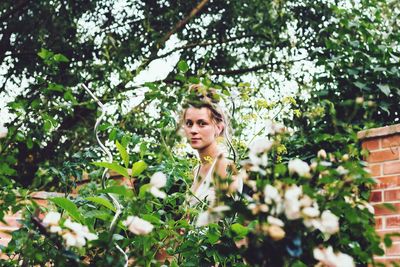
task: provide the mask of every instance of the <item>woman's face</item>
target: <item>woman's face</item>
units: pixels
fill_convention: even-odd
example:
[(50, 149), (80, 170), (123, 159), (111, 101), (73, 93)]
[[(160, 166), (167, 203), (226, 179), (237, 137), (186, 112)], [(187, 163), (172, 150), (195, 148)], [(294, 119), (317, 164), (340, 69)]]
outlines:
[(189, 141), (189, 142), (194, 149), (200, 150), (208, 146), (214, 142), (216, 142), (216, 138), (220, 133), (223, 128), (219, 125), (215, 125), (211, 118), (211, 112), (207, 107), (199, 108), (190, 107), (186, 111), (184, 119), (184, 126), (185, 134)]

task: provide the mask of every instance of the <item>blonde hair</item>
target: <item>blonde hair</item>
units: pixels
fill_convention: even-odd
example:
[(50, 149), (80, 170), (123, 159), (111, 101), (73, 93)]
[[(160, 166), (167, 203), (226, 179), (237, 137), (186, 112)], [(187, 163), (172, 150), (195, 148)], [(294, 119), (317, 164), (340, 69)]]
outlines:
[(179, 121), (179, 129), (181, 129), (184, 124), (185, 117), (187, 109), (191, 107), (198, 108), (207, 108), (210, 112), (211, 120), (217, 125), (221, 123), (223, 124), (223, 129), (220, 133), (219, 136), (224, 138), (226, 142), (232, 151), (233, 152), (234, 160), (236, 159), (236, 153), (231, 142), (231, 138), (232, 130), (230, 122), (230, 119), (223, 109), (219, 104), (220, 98), (215, 89), (206, 87), (202, 84), (193, 84), (189, 86), (189, 96), (187, 100), (183, 105), (183, 109), (184, 108)]

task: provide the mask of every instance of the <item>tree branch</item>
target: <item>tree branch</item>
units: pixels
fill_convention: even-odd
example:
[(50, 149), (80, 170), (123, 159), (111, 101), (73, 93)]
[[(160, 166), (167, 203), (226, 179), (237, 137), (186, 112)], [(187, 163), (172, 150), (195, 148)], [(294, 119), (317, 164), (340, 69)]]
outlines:
[(268, 67), (268, 64), (261, 64), (263, 65), (255, 66), (255, 67), (232, 70), (220, 71), (212, 72), (212, 75), (224, 75), (228, 76), (235, 75), (239, 75), (251, 72), (253, 72), (265, 69)]
[(189, 15), (177, 23), (172, 30), (171, 30), (161, 39), (161, 43), (163, 44), (175, 33), (183, 27), (202, 9), (209, 0), (202, 0), (190, 13)]

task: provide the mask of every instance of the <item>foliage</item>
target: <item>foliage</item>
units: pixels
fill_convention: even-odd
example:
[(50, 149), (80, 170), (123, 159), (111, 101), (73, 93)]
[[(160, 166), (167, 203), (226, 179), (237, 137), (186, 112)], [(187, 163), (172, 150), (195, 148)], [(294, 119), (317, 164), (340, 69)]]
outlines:
[[(123, 1), (42, 1), (1, 1), (0, 58), (2, 70), (0, 94), (12, 93), (14, 87), (21, 88), (20, 94), (7, 105), (14, 117), (7, 125), (6, 138), (0, 138), (0, 180), (3, 186), (1, 190), (0, 219), (9, 211), (24, 210), (23, 228), (13, 233), (13, 239), (4, 252), (12, 257), (8, 264), (42, 265), (49, 260), (58, 265), (87, 265), (89, 261), (99, 266), (122, 265), (124, 261), (114, 242), (128, 252), (130, 260), (140, 265), (160, 264), (153, 258), (166, 252), (176, 258), (170, 265), (241, 265), (244, 259), (261, 265), (270, 259), (268, 255), (254, 255), (266, 246), (273, 247), (290, 264), (299, 266), (316, 262), (310, 251), (325, 241), (334, 248), (352, 256), (357, 264), (371, 263), (372, 254), (381, 254), (370, 213), (357, 205), (368, 199), (369, 180), (363, 169), (362, 156), (356, 137), (357, 130), (398, 122), (399, 85), (399, 5), (397, 1), (370, 0), (360, 1), (246, 1), (202, 1), (198, 2), (162, 1), (127, 2)], [(320, 210), (329, 210), (340, 218), (340, 232), (325, 240), (321, 233), (306, 228), (301, 221), (287, 221), (284, 216), (286, 238), (280, 242), (275, 242), (258, 228), (266, 222), (266, 213), (253, 214), (246, 208), (250, 204), (258, 204), (257, 200), (225, 201), (239, 216), (212, 223), (202, 229), (188, 222), (184, 203), (194, 161), (192, 152), (186, 150), (177, 131), (179, 127), (177, 117), (189, 85), (195, 83), (216, 88), (231, 113), (232, 124), (235, 131), (232, 141), (237, 151), (236, 163), (247, 159), (250, 142), (258, 136), (268, 136), (272, 120), (282, 121), (292, 133), (276, 143), (268, 156), (267, 174), (250, 171), (249, 181), (257, 181), (254, 192), (246, 191), (244, 195), (253, 196), (256, 191), (262, 192), (267, 184), (282, 187), (292, 184), (301, 185), (305, 195), (315, 198)], [(37, 214), (49, 211), (34, 203), (27, 205), (30, 190), (45, 190), (63, 191), (67, 196), (82, 178), (92, 181), (74, 198), (53, 199), (49, 209), (63, 211), (60, 226), (66, 231), (65, 221), (69, 219), (88, 226), (89, 230), (98, 233), (98, 239), (81, 248), (66, 248), (62, 235), (49, 232)], [(109, 107), (106, 121), (99, 126), (100, 137), (113, 152), (115, 161), (106, 163), (91, 130), (99, 113), (97, 105), (81, 87), (81, 83), (86, 83), (99, 99)], [(134, 79), (155, 60), (174, 56), (180, 59), (175, 69), (158, 80), (141, 84)], [(309, 179), (290, 174), (286, 164), (296, 157), (308, 162), (316, 162), (312, 187)], [(132, 190), (110, 182), (104, 188), (100, 186), (101, 171), (100, 167), (106, 167), (131, 178)], [(130, 216), (137, 216), (151, 223), (155, 229), (148, 235), (133, 235), (122, 222)], [(116, 209), (108, 194), (112, 194), (123, 204), (123, 212), (114, 232), (108, 230)], [(164, 188), (158, 188), (151, 184), (150, 177), (160, 170), (169, 177)], [(304, 253), (297, 258), (288, 254), (288, 242), (295, 246), (300, 239)], [(333, 157), (328, 166), (315, 156), (322, 147)], [(132, 108), (129, 99), (143, 94), (143, 100)], [(248, 240), (248, 248), (237, 248), (237, 239)], [(326, 187), (330, 190), (329, 197), (318, 192)], [(200, 210), (190, 210), (192, 222)], [(360, 176), (349, 186), (347, 177)], [(162, 196), (165, 190), (167, 197), (161, 200), (149, 192)], [(293, 224), (301, 234), (288, 231)], [(349, 173), (342, 174), (339, 167), (345, 168)], [(322, 179), (314, 178), (325, 173), (329, 173)], [(305, 240), (303, 234), (313, 237)], [(268, 122), (267, 132), (263, 127)]]

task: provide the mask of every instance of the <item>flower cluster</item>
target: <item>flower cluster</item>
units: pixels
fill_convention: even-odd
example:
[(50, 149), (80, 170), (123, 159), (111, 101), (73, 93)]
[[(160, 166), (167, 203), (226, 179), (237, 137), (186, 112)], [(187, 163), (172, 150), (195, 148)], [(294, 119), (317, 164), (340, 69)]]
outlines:
[(48, 227), (51, 233), (56, 233), (62, 236), (64, 240), (67, 247), (75, 247), (80, 248), (85, 246), (87, 241), (97, 240), (98, 236), (90, 232), (87, 226), (76, 222), (72, 222), (70, 219), (66, 219), (63, 224), (60, 224), (61, 214), (57, 212), (51, 211), (47, 213), (42, 222), (45, 227)]

